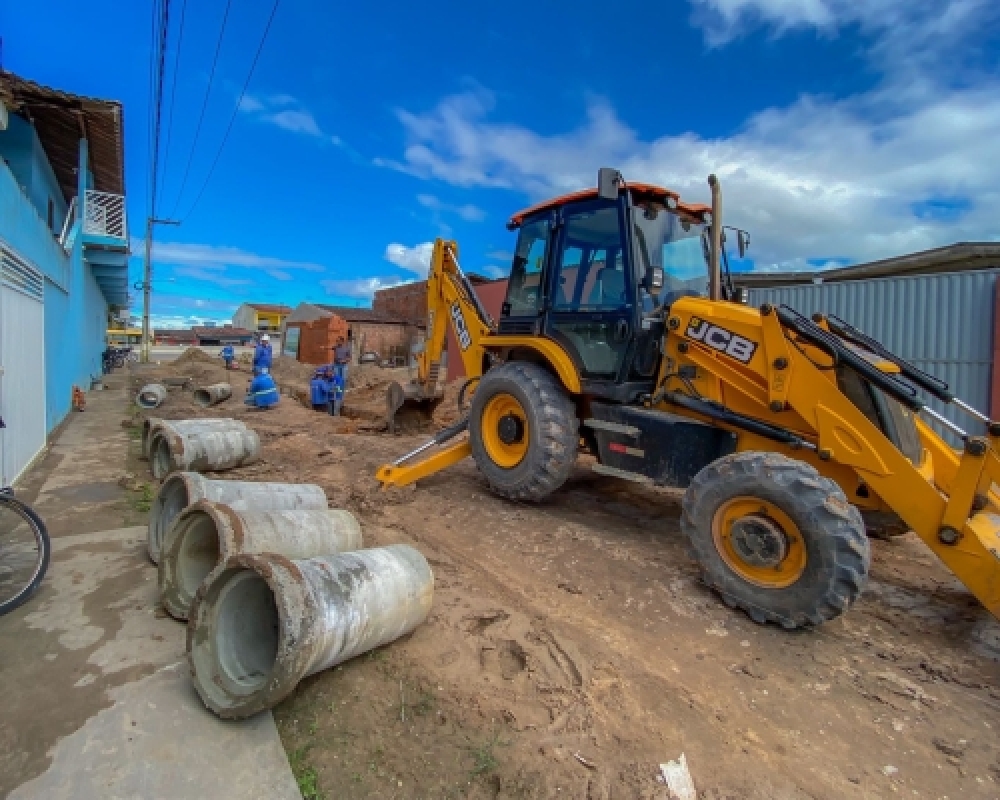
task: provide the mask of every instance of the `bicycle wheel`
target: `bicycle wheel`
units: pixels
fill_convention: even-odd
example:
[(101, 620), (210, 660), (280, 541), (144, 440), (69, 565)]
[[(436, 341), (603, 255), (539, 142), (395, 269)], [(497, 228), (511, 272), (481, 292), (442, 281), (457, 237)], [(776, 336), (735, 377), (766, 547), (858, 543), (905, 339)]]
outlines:
[(25, 603), (34, 593), (44, 578), (50, 559), (50, 540), (44, 523), (31, 508), (15, 499), (10, 491), (2, 491), (0, 495), (0, 617)]

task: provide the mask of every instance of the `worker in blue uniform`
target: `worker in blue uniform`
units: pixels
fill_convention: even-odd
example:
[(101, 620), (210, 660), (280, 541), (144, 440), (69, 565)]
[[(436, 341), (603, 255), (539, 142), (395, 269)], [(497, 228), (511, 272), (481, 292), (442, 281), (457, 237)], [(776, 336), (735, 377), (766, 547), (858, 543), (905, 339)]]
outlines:
[(258, 375), (270, 372), (273, 357), (272, 350), (270, 343), (270, 337), (266, 334), (261, 336), (259, 341), (255, 348), (253, 363), (253, 374)]
[(333, 363), (336, 391), (332, 411), (334, 415), (339, 415), (344, 393), (347, 387), (348, 371), (352, 356), (352, 346), (350, 330), (346, 339), (340, 336), (334, 349)]
[(233, 362), (235, 359), (235, 352), (232, 345), (225, 345), (222, 349), (220, 353), (221, 358), (224, 360), (227, 370), (231, 370)]

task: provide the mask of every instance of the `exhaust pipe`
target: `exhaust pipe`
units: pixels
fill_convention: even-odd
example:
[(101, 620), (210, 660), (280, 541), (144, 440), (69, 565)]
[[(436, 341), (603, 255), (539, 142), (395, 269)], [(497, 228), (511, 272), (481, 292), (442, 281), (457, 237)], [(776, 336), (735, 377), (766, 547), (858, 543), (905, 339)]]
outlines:
[(712, 215), (710, 230), (709, 299), (715, 301), (722, 300), (721, 257), (722, 208), (722, 199), (721, 186), (716, 176), (712, 173), (708, 178), (708, 182), (711, 189)]
[(254, 430), (192, 431), (187, 433), (165, 428), (153, 435), (150, 451), (151, 474), (160, 481), (173, 471), (221, 471), (246, 465), (258, 461), (261, 445), (257, 434)]
[(214, 570), (200, 587), (191, 606), (187, 636), (187, 651), (195, 688), (207, 708), (224, 718), (245, 718), (274, 706), (290, 694), (302, 679), (410, 633), (427, 618), (433, 600), (433, 575), (425, 558), (413, 547), (402, 544), (295, 561), (276, 555), (236, 555)]
[(177, 516), (188, 507), (201, 500), (206, 500), (225, 504), (235, 511), (324, 510), (329, 506), (325, 491), (318, 485), (216, 480), (209, 479), (195, 472), (175, 472), (167, 477), (161, 486), (152, 504), (148, 529), (148, 549), (151, 560), (156, 564), (160, 562), (162, 543)]
[(162, 605), (174, 618), (187, 621), (191, 603), (200, 584), (213, 569), (233, 555), (271, 553), (295, 560), (356, 550), (362, 547), (361, 527), (353, 514), (345, 510), (236, 511), (226, 505), (202, 500), (182, 512), (170, 530), (164, 542), (158, 577)]
[(196, 404), (201, 407), (208, 407), (213, 406), (230, 398), (232, 394), (232, 388), (230, 384), (226, 383), (218, 383), (209, 386), (196, 389), (193, 393), (193, 399)]
[(246, 430), (246, 425), (241, 421), (228, 418), (210, 419), (165, 420), (158, 418), (146, 418), (143, 423), (141, 441), (143, 458), (148, 459), (153, 436), (159, 429), (168, 428), (184, 432), (199, 430)]

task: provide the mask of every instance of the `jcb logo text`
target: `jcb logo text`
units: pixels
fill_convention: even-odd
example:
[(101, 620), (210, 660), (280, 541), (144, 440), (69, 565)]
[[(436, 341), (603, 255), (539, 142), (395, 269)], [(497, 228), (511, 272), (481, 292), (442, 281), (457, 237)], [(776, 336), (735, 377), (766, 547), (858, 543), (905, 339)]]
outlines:
[(692, 317), (684, 334), (689, 338), (698, 341), (743, 363), (749, 363), (755, 352), (757, 344), (724, 328), (709, 323), (696, 317)]

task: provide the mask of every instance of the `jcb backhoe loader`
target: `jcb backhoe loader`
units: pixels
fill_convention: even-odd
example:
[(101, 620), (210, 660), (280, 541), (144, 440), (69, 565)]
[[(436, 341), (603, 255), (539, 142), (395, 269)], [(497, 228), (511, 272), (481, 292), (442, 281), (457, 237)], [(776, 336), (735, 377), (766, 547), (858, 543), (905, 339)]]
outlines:
[[(846, 611), (863, 589), (871, 561), (866, 526), (913, 530), (994, 615), (1000, 614), (1000, 446), (1000, 426), (953, 396), (946, 384), (922, 372), (835, 316), (804, 317), (786, 306), (738, 304), (728, 274), (719, 183), (711, 176), (712, 207), (687, 203), (667, 188), (625, 182), (615, 170), (601, 169), (597, 188), (559, 197), (513, 215), (508, 226), (520, 232), (500, 319), (490, 320), (459, 266), (456, 243), (436, 241), (428, 282), (428, 335), (414, 384), (389, 391), (389, 417), (404, 403), (439, 401), (438, 371), (448, 324), (453, 327), (467, 376), (468, 416), (420, 448), (377, 472), (384, 485), (405, 485), (471, 456), (495, 493), (521, 501), (540, 500), (564, 484), (581, 448), (593, 454), (600, 474), (651, 484), (685, 488), (680, 525), (710, 587), (758, 622), (775, 622), (789, 628), (819, 624)], [(958, 405), (985, 427), (985, 436), (968, 435), (926, 406), (921, 393)], [(963, 442), (961, 452), (950, 447), (920, 416), (951, 427)], [(735, 232), (742, 252), (747, 236)]]

